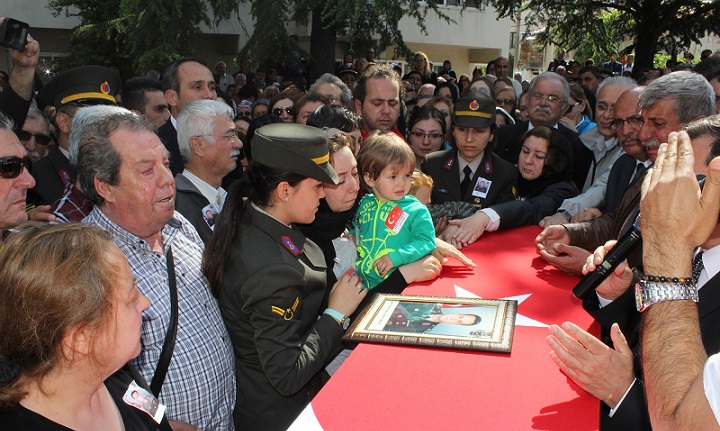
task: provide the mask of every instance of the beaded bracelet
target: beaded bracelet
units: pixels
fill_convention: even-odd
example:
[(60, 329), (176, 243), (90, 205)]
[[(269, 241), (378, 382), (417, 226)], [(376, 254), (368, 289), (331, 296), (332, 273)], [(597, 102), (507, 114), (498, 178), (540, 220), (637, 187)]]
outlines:
[(655, 276), (643, 274), (639, 277), (643, 281), (653, 283), (665, 283), (670, 284), (689, 285), (697, 283), (695, 277), (673, 277)]

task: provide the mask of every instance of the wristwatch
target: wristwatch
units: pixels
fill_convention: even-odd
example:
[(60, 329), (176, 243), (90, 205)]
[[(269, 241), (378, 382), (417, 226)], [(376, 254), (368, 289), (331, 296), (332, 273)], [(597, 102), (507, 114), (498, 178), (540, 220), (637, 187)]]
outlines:
[(635, 289), (636, 307), (639, 312), (643, 312), (650, 306), (659, 302), (674, 300), (691, 300), (698, 303), (698, 292), (696, 284), (659, 283), (649, 282), (642, 280), (636, 284)]
[(341, 326), (343, 330), (347, 330), (350, 325), (350, 320), (349, 316), (344, 315), (336, 310), (328, 308), (324, 312), (324, 314), (327, 314), (336, 320)]
[(572, 214), (567, 210), (564, 210), (560, 211), (560, 214), (564, 216), (567, 220), (568, 221), (570, 221), (572, 217)]

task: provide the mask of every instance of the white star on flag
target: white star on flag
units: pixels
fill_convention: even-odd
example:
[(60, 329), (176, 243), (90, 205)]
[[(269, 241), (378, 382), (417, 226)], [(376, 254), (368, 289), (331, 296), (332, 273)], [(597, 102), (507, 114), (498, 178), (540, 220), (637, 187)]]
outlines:
[[(519, 310), (516, 317), (516, 325), (530, 327), (548, 327), (549, 325), (530, 318), (519, 313)], [(454, 285), (456, 297), (465, 297), (482, 299), (482, 297), (466, 290), (458, 285)], [(515, 300), (518, 302), (518, 306), (532, 295), (530, 294), (525, 294), (500, 298), (498, 299), (511, 300)]]

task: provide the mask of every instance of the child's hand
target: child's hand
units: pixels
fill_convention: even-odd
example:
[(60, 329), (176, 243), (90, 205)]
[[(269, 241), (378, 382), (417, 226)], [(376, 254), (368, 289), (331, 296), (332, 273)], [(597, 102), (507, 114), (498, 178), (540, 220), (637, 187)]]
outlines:
[(372, 268), (377, 270), (379, 274), (383, 277), (387, 276), (386, 275), (394, 266), (389, 256), (387, 254), (377, 259), (373, 263)]
[(346, 238), (350, 240), (354, 243), (357, 244), (357, 242), (354, 235), (349, 233), (345, 235), (345, 239)]

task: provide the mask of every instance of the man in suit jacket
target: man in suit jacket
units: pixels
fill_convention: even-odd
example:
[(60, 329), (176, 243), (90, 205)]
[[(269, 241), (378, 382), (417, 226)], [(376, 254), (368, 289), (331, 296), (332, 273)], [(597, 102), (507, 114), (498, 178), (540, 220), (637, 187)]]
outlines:
[[(643, 88), (638, 87), (624, 93), (621, 96), (615, 109), (615, 118), (613, 122), (613, 127), (617, 133), (619, 144), (625, 153), (614, 164), (609, 174), (604, 205), (600, 208), (603, 214), (613, 212), (620, 204), (628, 188), (635, 178), (651, 165), (651, 163), (644, 146), (638, 138), (638, 133), (642, 125), (642, 118), (637, 102)], [(625, 103), (626, 99), (630, 103)]]
[[(568, 367), (575, 372), (579, 368), (592, 369), (597, 375), (579, 384), (590, 393), (604, 401), (601, 411), (601, 430), (650, 430), (650, 425), (642, 382), (634, 377), (631, 367), (627, 366), (633, 362), (631, 347), (635, 352), (639, 342), (639, 328), (641, 315), (637, 310), (633, 286), (638, 281), (636, 276), (628, 283), (622, 283), (612, 277), (597, 288), (596, 292), (583, 299), (583, 308), (602, 325), (604, 334), (610, 330), (615, 349), (611, 349), (578, 328), (568, 327), (569, 337), (561, 330), (551, 329), (556, 340), (566, 340), (556, 344), (550, 343), (559, 358), (565, 350), (577, 358), (577, 352), (573, 353), (560, 345), (567, 345), (568, 340), (582, 339), (590, 355), (582, 355), (575, 366)], [(706, 243), (699, 248), (704, 251), (701, 258), (703, 265), (697, 280), (699, 292), (698, 314), (703, 345), (709, 354), (720, 352), (720, 339), (717, 335), (717, 328), (720, 322), (720, 228), (716, 228)], [(720, 127), (720, 120), (716, 116), (699, 120), (689, 125), (687, 129), (693, 140), (693, 149), (696, 154), (696, 173), (705, 175), (708, 161), (720, 154)], [(625, 335), (627, 342), (622, 340), (610, 329), (615, 322)], [(605, 365), (601, 367), (592, 366), (597, 359)], [(569, 355), (562, 362), (570, 365)]]
[(177, 175), (183, 171), (184, 163), (178, 144), (177, 129), (177, 119), (183, 107), (193, 100), (205, 99), (217, 100), (216, 85), (212, 73), (203, 61), (195, 58), (186, 57), (175, 60), (168, 66), (163, 75), (163, 90), (170, 109), (171, 116), (156, 132), (170, 154), (170, 168), (173, 175)]
[(553, 72), (544, 72), (533, 79), (528, 90), (528, 102), (527, 106), (529, 121), (506, 126), (498, 130), (496, 136), (497, 144), (495, 150), (496, 154), (512, 164), (516, 164), (522, 145), (524, 135), (529, 129), (543, 125), (557, 129), (562, 134), (568, 138), (573, 149), (573, 163), (574, 167), (573, 180), (578, 189), (582, 188), (593, 159), (593, 153), (580, 141), (578, 133), (571, 130), (558, 122), (568, 106), (570, 94), (569, 84), (565, 79)]
[(483, 94), (473, 92), (461, 98), (455, 104), (453, 134), (457, 149), (436, 152), (429, 155), (420, 168), (433, 178), (432, 202), (438, 204), (455, 201), (463, 201), (482, 207), (515, 199), (514, 192), (517, 182), (517, 169), (510, 163), (503, 160), (492, 153), (492, 142), (495, 129), (495, 101)]
[(178, 118), (178, 126), (179, 148), (185, 159), (185, 170), (175, 177), (176, 189), (175, 209), (184, 216), (194, 226), (204, 243), (210, 239), (215, 218), (223, 207), (227, 193), (221, 186), (223, 177), (236, 168), (242, 143), (238, 137), (231, 108), (221, 101), (197, 100), (186, 105)]
[[(635, 114), (639, 112), (637, 101), (639, 93), (626, 91), (636, 87), (635, 82), (627, 78), (618, 77), (605, 79), (598, 90), (597, 115), (597, 127), (582, 135), (580, 139), (593, 152), (594, 158), (581, 192), (578, 196), (564, 200), (553, 215), (546, 217), (541, 221), (540, 226), (545, 227), (555, 224), (562, 224), (571, 221), (582, 221), (592, 218), (593, 213), (584, 211), (590, 208), (598, 208), (602, 206), (605, 199), (610, 171), (614, 164), (623, 153), (623, 149), (619, 142), (619, 136), (622, 131), (613, 126), (615, 116), (618, 110), (632, 110)], [(622, 192), (617, 201), (622, 198)]]
[[(642, 121), (633, 122), (637, 125), (641, 124), (637, 134), (638, 140), (642, 142), (650, 160), (654, 161), (660, 143), (666, 142), (670, 132), (682, 130), (691, 121), (711, 115), (714, 111), (714, 93), (711, 86), (702, 76), (688, 72), (678, 72), (658, 78), (642, 91), (638, 103), (641, 113)], [(585, 222), (546, 227), (536, 239), (537, 252), (547, 261), (565, 272), (579, 275), (590, 250), (600, 246), (610, 239), (617, 239), (634, 220), (639, 210), (640, 184), (638, 179), (628, 189), (616, 211)], [(630, 259), (641, 258), (640, 252), (636, 252)], [(632, 128), (630, 123), (622, 126)]]
[(76, 170), (70, 163), (68, 157), (68, 140), (74, 115), (81, 106), (116, 103), (115, 95), (120, 91), (122, 81), (117, 73), (105, 67), (99, 66), (84, 66), (67, 71), (53, 79), (37, 94), (38, 105), (42, 110), (46, 106), (54, 106), (57, 111), (55, 122), (58, 145), (50, 150), (45, 157), (32, 166), (31, 173), (36, 181), (36, 187), (28, 191), (27, 201), (29, 206), (49, 205), (61, 198), (68, 184), (76, 180)]

